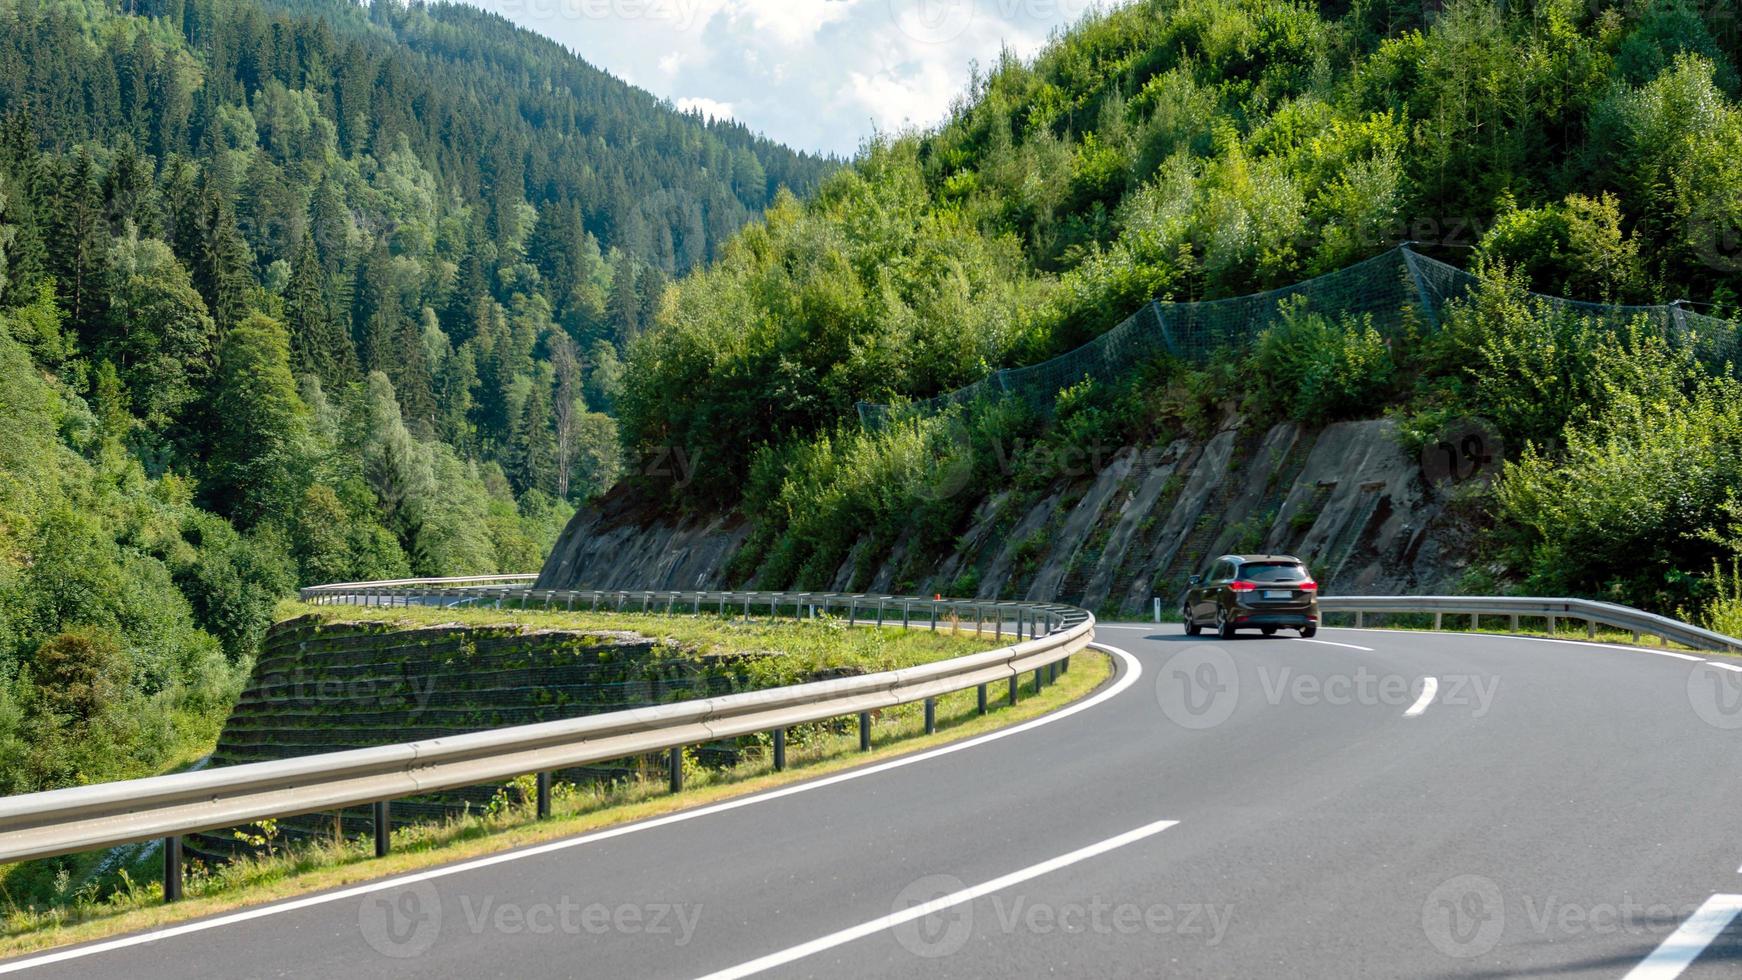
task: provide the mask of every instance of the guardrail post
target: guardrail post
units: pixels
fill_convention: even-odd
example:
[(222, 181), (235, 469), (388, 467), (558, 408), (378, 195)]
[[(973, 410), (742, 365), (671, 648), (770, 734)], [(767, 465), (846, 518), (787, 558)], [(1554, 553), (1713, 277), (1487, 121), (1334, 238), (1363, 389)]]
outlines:
[(772, 732), (773, 742), (773, 766), (776, 771), (784, 771), (786, 767), (786, 728), (777, 728)]
[(1519, 632), (1520, 627), (1518, 614), (1514, 613), (1509, 615), (1510, 631), (1514, 633)]
[(884, 615), (884, 602), (880, 599), (877, 604), (876, 626), (880, 629), (883, 625)]
[(928, 735), (935, 734), (936, 730), (936, 702), (935, 698), (925, 698), (924, 705), (925, 733)]
[(672, 794), (682, 793), (684, 783), (683, 760), (683, 748), (679, 746), (673, 746), (668, 753), (669, 787)]
[(183, 897), (183, 844), (181, 836), (172, 836), (164, 839), (163, 843), (164, 861), (163, 899), (165, 903), (179, 902)]
[(1596, 639), (1596, 623), (1594, 620), (1586, 619), (1587, 635), (1588, 639)]
[(1018, 703), (1019, 695), (1019, 675), (1013, 674), (1008, 681), (1008, 702), (1012, 707)]
[(861, 752), (868, 752), (871, 748), (871, 714), (868, 710), (859, 713), (859, 748)]
[(849, 603), (849, 626), (856, 625), (857, 607), (856, 600)]
[(1443, 611), (1436, 611), (1434, 614), (1434, 631), (1441, 631), (1443, 624)]
[(989, 693), (987, 684), (979, 684), (977, 691), (977, 714), (984, 715), (988, 713), (988, 697)]
[[(1002, 611), (1000, 611), (995, 622), (995, 640), (1001, 642), (1003, 633), (1004, 617)], [(1021, 612), (1019, 608), (1018, 613), (1018, 620), (1020, 623)]]
[(1364, 612), (1359, 610), (1355, 611), (1355, 628), (1364, 628)]
[(930, 608), (930, 623), (932, 631), (936, 632), (938, 625), (938, 605), (936, 601), (932, 601)]
[(1472, 632), (1479, 631), (1479, 627), (1480, 613), (1471, 613), (1471, 619), (1470, 628)]
[(374, 839), (375, 855), (378, 858), (386, 857), (390, 852), (391, 838), (391, 806), (390, 801), (378, 801), (373, 804)]
[(902, 627), (905, 630), (910, 628), (910, 608), (911, 604), (910, 600), (903, 600), (903, 612)]
[(1632, 641), (1634, 645), (1638, 645), (1641, 641), (1641, 632), (1637, 630), (1632, 630)]
[(1044, 668), (1036, 668), (1034, 674), (1034, 686), (1037, 694), (1042, 690), (1044, 679)]
[(1058, 673), (1061, 675), (1068, 673), (1071, 658), (1068, 657), (1058, 662)]
[(536, 782), (536, 811), (537, 819), (542, 820), (549, 819), (551, 812), (552, 775), (549, 771), (537, 773)]
[(1556, 618), (1553, 614), (1546, 617), (1547, 624), (1547, 628), (1546, 632), (1551, 636), (1555, 635), (1557, 625)]

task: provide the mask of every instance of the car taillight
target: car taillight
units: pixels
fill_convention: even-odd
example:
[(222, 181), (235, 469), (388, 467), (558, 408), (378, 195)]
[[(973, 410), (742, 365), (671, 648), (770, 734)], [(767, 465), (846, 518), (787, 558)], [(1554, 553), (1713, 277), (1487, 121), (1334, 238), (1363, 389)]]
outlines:
[(1256, 590), (1256, 585), (1251, 582), (1237, 580), (1230, 583), (1229, 587), (1231, 591), (1238, 592), (1250, 592)]
[(1312, 592), (1317, 591), (1318, 587), (1316, 581), (1310, 579), (1297, 586), (1298, 590)]

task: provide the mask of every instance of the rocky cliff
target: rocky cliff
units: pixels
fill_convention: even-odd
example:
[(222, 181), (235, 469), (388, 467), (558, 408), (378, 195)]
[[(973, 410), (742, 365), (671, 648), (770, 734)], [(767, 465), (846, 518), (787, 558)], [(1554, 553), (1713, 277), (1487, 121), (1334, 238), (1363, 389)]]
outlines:
[[(898, 539), (881, 555), (866, 556), (871, 541), (861, 541), (831, 584), (839, 591), (902, 591), (1066, 601), (1118, 616), (1145, 616), (1158, 596), (1169, 613), (1187, 578), (1224, 553), (1292, 553), (1307, 559), (1328, 593), (1394, 593), (1445, 589), (1463, 572), (1468, 536), (1443, 490), (1430, 483), (1420, 460), (1402, 450), (1389, 421), (1346, 422), (1309, 430), (1293, 424), (1251, 428), (1235, 420), (1205, 440), (1123, 449), (1025, 499), (1003, 489), (980, 499), (950, 552), (913, 577), (905, 541)], [(740, 588), (747, 583), (728, 581), (727, 568), (751, 529), (735, 517), (637, 520), (621, 496), (577, 515), (544, 568), (539, 588)], [(756, 582), (756, 587), (779, 588), (791, 583)]]

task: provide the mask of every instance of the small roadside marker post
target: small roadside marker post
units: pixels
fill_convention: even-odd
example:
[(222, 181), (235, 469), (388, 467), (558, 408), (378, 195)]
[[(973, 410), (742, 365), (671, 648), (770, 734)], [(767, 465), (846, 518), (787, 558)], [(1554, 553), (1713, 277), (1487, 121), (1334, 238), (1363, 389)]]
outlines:
[(1154, 622), (1158, 624), (1161, 622), (1161, 601), (1160, 597), (1154, 597), (1153, 602), (1153, 608)]

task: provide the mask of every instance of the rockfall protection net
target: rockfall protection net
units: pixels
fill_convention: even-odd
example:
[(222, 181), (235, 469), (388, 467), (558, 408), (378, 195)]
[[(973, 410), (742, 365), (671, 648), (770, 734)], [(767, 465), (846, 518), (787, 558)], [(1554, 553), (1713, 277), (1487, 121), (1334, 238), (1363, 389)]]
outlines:
[[(1464, 297), (1479, 282), (1477, 276), (1400, 246), (1378, 256), (1323, 276), (1258, 294), (1193, 303), (1150, 302), (1127, 319), (1081, 347), (1034, 365), (1000, 370), (968, 386), (927, 399), (892, 405), (859, 402), (861, 422), (878, 429), (894, 416), (927, 416), (989, 397), (1020, 397), (1037, 411), (1049, 411), (1061, 390), (1085, 380), (1110, 381), (1125, 375), (1140, 361), (1165, 354), (1196, 365), (1208, 361), (1216, 352), (1246, 346), (1280, 319), (1284, 302), (1303, 303), (1306, 311), (1334, 318), (1371, 316), (1374, 326), (1388, 335), (1412, 315), (1426, 331), (1437, 327), (1448, 305)], [(1737, 323), (1699, 314), (1678, 305), (1644, 306), (1610, 305), (1531, 293), (1531, 300), (1547, 314), (1589, 318), (1597, 328), (1619, 331), (1640, 320), (1681, 348), (1691, 348), (1702, 362), (1717, 369), (1738, 361)]]

